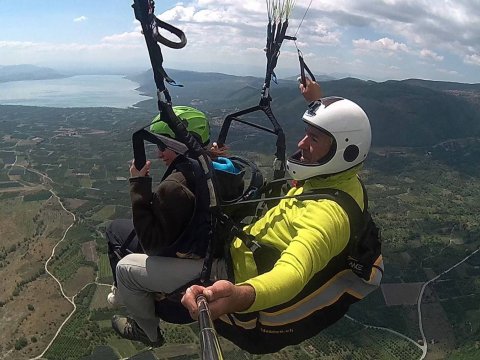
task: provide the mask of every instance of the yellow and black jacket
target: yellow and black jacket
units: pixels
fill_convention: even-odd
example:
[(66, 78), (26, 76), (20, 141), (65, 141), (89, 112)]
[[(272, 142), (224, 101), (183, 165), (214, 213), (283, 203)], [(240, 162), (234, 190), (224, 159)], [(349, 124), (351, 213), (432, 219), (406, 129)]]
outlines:
[[(335, 201), (326, 199), (316, 200), (302, 200), (294, 198), (288, 198), (280, 201), (278, 205), (269, 210), (264, 217), (245, 229), (259, 243), (278, 250), (279, 257), (270, 271), (259, 273), (258, 259), (240, 239), (234, 239), (230, 249), (236, 284), (250, 284), (255, 289), (256, 297), (252, 306), (243, 313), (223, 316), (215, 322), (219, 333), (251, 353), (265, 353), (274, 352), (288, 345), (296, 344), (316, 334), (342, 317), (347, 311), (351, 304), (359, 300), (378, 287), (382, 277), (383, 263), (380, 254), (368, 282), (354, 274), (347, 264), (351, 239), (349, 218), (347, 212)], [(293, 196), (312, 191), (324, 189), (338, 189), (350, 195), (362, 210), (364, 206), (363, 189), (357, 175), (358, 167), (326, 178), (317, 177), (306, 180), (300, 187), (292, 188), (286, 196)]]

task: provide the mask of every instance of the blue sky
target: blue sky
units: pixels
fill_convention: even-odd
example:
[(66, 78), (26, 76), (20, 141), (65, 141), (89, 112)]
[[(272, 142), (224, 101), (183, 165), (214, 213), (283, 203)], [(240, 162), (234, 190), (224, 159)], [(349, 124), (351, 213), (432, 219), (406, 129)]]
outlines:
[[(298, 33), (298, 43), (310, 68), (317, 74), (348, 74), (365, 79), (381, 80), (413, 78), (480, 83), (480, 0), (338, 0), (334, 1), (314, 0)], [(51, 67), (65, 72), (81, 70), (94, 72), (101, 69), (120, 72), (145, 70), (150, 66), (139, 24), (135, 22), (130, 0), (0, 0), (0, 65), (31, 64)], [(214, 71), (243, 75), (263, 75), (266, 58), (263, 52), (267, 19), (266, 4), (264, 0), (197, 0), (180, 2), (168, 0), (156, 0), (156, 12), (158, 17), (184, 30), (188, 40), (187, 46), (180, 50), (164, 49), (165, 67), (203, 71)], [(283, 45), (277, 71), (279, 78), (298, 74), (295, 46), (290, 41)], [(298, 0), (290, 19), (289, 34), (294, 34), (311, 0)]]

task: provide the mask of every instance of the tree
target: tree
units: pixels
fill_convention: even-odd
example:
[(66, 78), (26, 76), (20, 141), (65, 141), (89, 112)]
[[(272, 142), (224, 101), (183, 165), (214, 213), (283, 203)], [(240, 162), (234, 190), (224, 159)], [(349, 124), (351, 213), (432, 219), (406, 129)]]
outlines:
[(16, 341), (15, 344), (15, 348), (16, 350), (20, 350), (26, 346), (27, 346), (28, 342), (26, 338), (27, 337), (22, 337)]

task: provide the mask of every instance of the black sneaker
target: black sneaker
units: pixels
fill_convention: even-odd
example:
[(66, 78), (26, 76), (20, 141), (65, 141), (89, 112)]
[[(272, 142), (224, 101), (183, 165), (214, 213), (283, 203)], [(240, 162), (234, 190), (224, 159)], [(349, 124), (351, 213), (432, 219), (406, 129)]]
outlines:
[(139, 341), (148, 346), (154, 347), (158, 347), (162, 346), (165, 342), (163, 335), (159, 327), (157, 327), (157, 335), (158, 339), (152, 342), (142, 329), (138, 325), (132, 318), (127, 317), (119, 315), (114, 315), (112, 318), (112, 327), (118, 335), (126, 339), (135, 341)]

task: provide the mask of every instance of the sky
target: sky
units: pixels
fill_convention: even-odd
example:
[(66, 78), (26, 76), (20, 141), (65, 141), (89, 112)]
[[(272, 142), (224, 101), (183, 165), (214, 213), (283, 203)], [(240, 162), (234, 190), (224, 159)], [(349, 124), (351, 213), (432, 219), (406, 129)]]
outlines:
[[(315, 74), (332, 74), (337, 77), (350, 76), (378, 81), (413, 78), (471, 83), (480, 83), (480, 0), (312, 0), (307, 13), (310, 0), (296, 0), (296, 5), (290, 16), (288, 35), (297, 35), (296, 44), (303, 54), (306, 62)], [(130, 0), (0, 0), (0, 65), (30, 64), (49, 67), (64, 72), (96, 72), (108, 70), (112, 72), (143, 71), (150, 67), (149, 60), (140, 25), (135, 19)], [(155, 6), (156, 17), (184, 30), (188, 40), (186, 48), (175, 50), (162, 47), (165, 67), (185, 70), (223, 72), (228, 74), (263, 76), (266, 62), (263, 50), (266, 42), (267, 8), (265, 0), (199, 0), (187, 1), (157, 0)], [(284, 41), (276, 71), (278, 78), (294, 76), (300, 72), (294, 41)]]

